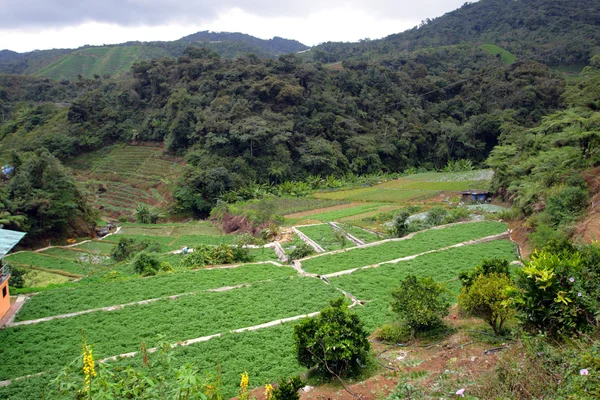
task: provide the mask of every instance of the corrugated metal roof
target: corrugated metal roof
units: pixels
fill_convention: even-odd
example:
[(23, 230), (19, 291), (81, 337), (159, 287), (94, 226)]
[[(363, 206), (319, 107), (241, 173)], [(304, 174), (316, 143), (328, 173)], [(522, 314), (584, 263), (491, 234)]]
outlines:
[(4, 257), (27, 233), (20, 232), (4, 229), (0, 229), (0, 258)]

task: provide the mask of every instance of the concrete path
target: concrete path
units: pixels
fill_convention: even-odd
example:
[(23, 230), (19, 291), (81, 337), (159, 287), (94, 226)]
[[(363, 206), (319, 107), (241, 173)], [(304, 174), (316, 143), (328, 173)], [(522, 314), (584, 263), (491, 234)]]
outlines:
[(19, 294), (14, 302), (4, 316), (0, 320), (0, 330), (6, 326), (10, 326), (16, 315), (23, 305), (28, 298), (27, 296)]
[(292, 227), (292, 229), (301, 240), (312, 247), (318, 253), (324, 253), (325, 251), (323, 248), (310, 238), (295, 227)]

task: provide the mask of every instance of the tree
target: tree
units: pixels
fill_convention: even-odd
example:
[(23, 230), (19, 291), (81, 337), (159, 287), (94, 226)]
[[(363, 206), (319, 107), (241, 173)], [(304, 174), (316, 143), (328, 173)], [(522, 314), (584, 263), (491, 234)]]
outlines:
[(463, 287), (458, 298), (460, 307), (469, 314), (482, 319), (491, 326), (496, 335), (501, 334), (504, 323), (515, 314), (514, 310), (507, 304), (509, 300), (509, 291), (512, 287), (512, 281), (507, 275), (503, 274), (492, 273), (490, 274), (480, 274), (473, 280), (471, 285), (467, 287)]
[(410, 217), (410, 213), (406, 211), (402, 211), (395, 217), (394, 222), (392, 229), (394, 236), (399, 238), (405, 236), (409, 231), (408, 218)]
[(329, 306), (322, 310), (319, 316), (304, 320), (294, 327), (295, 346), (298, 362), (306, 368), (315, 368), (320, 374), (331, 377), (350, 376), (356, 376), (367, 363), (370, 349), (369, 336), (362, 323), (356, 315), (350, 312), (343, 297), (330, 302)]
[(406, 325), (411, 331), (411, 336), (413, 339), (416, 332), (421, 332), (433, 329), (443, 325), (443, 319), (449, 312), (450, 305), (447, 298), (447, 292), (443, 285), (439, 284), (429, 277), (423, 278), (418, 278), (414, 275), (409, 275), (401, 282), (399, 287), (392, 292), (392, 310), (398, 314), (402, 323)]

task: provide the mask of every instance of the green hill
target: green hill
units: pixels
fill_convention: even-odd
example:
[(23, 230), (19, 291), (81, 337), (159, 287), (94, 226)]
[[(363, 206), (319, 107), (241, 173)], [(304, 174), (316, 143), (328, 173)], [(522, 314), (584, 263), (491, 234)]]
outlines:
[(495, 56), (499, 56), (502, 61), (506, 64), (509, 65), (513, 63), (517, 60), (517, 57), (511, 53), (498, 46), (490, 44), (485, 44), (480, 47), (486, 52)]
[(117, 46), (112, 47), (94, 47), (77, 50), (70, 54), (62, 57), (57, 61), (46, 66), (32, 74), (35, 76), (42, 76), (58, 80), (72, 80), (77, 79), (78, 75), (85, 77), (90, 77), (96, 75), (110, 75), (122, 73), (130, 69), (134, 62), (140, 59), (141, 50), (140, 46), (129, 46), (125, 47)]

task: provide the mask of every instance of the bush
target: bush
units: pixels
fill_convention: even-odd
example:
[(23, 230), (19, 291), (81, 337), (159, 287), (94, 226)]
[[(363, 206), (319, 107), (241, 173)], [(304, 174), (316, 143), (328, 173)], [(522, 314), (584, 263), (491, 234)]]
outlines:
[(302, 243), (302, 244), (298, 246), (288, 254), (289, 260), (291, 261), (301, 259), (305, 257), (309, 256), (315, 253), (315, 250), (309, 245), (305, 243)]
[(512, 280), (505, 274), (490, 273), (492, 274), (481, 274), (474, 279), (469, 287), (463, 287), (458, 298), (460, 307), (470, 315), (480, 318), (490, 325), (496, 335), (502, 333), (503, 324), (514, 315), (514, 310), (508, 306), (509, 298), (506, 290), (512, 288)]
[(410, 217), (410, 213), (407, 211), (403, 211), (398, 214), (395, 218), (393, 222), (392, 233), (394, 236), (399, 238), (404, 236), (409, 233), (409, 229), (408, 218)]
[(586, 207), (588, 198), (588, 191), (580, 186), (566, 186), (560, 190), (557, 194), (548, 197), (546, 204), (546, 210), (553, 225), (556, 226), (566, 223), (571, 222), (577, 218)]
[(11, 273), (9, 280), (9, 286), (16, 288), (23, 288), (25, 285), (25, 277), (29, 271), (24, 269), (12, 266), (10, 267)]
[(385, 324), (377, 331), (376, 335), (377, 339), (385, 342), (396, 343), (400, 343), (404, 342), (409, 339), (410, 335), (410, 331), (406, 327), (399, 324), (391, 323), (393, 324)]
[(562, 241), (567, 240), (567, 236), (562, 232), (556, 230), (549, 226), (545, 224), (538, 224), (533, 232), (528, 235), (529, 240), (534, 249), (541, 249), (546, 246), (549, 242), (554, 241)]
[(457, 222), (467, 218), (471, 215), (469, 209), (462, 207), (456, 207), (451, 210), (444, 218), (442, 223), (444, 224), (448, 224)]
[(462, 283), (463, 286), (469, 288), (474, 280), (480, 275), (503, 274), (509, 277), (510, 271), (510, 265), (507, 259), (494, 258), (496, 259), (483, 260), (482, 264), (475, 267), (473, 271), (467, 272), (461, 272), (459, 275), (459, 279)]
[(127, 259), (134, 254), (139, 252), (145, 250), (149, 252), (160, 252), (161, 250), (160, 246), (157, 242), (153, 242), (148, 240), (138, 240), (130, 238), (121, 237), (119, 241), (113, 248), (111, 251), (111, 256), (113, 260), (119, 262)]
[(317, 372), (325, 376), (356, 376), (367, 364), (370, 347), (368, 339), (369, 335), (359, 318), (348, 310), (343, 297), (335, 300), (316, 317), (304, 320), (294, 327), (295, 346), (298, 362), (306, 368), (316, 367)]
[(142, 251), (134, 258), (133, 265), (135, 272), (144, 276), (150, 276), (155, 275), (162, 270), (161, 263), (159, 259), (157, 254), (153, 253), (149, 253)]
[(598, 309), (598, 265), (592, 265), (595, 261), (594, 250), (588, 254), (563, 252), (564, 253), (553, 253), (549, 251), (537, 251), (532, 254), (531, 260), (518, 272), (516, 281), (518, 290), (514, 293), (513, 300), (518, 312), (518, 316), (524, 328), (531, 332), (546, 332), (550, 337), (559, 338), (566, 336), (572, 336), (582, 332), (590, 331), (597, 323), (595, 316)]
[(299, 400), (300, 398), (298, 390), (304, 386), (304, 382), (297, 376), (289, 379), (279, 378), (278, 381), (278, 387), (273, 390), (271, 400)]
[(431, 330), (439, 327), (443, 325), (443, 317), (448, 316), (450, 306), (448, 301), (446, 289), (442, 285), (437, 283), (430, 277), (420, 279), (413, 275), (409, 275), (401, 282), (399, 287), (392, 292), (392, 310), (398, 314), (402, 323), (411, 331), (411, 338), (414, 338), (415, 332), (421, 332)]
[(425, 222), (429, 227), (437, 226), (442, 224), (448, 213), (447, 210), (440, 206), (432, 207), (428, 212)]
[(247, 262), (251, 261), (251, 257), (249, 249), (239, 246), (230, 246), (223, 244), (213, 247), (211, 247), (204, 245), (197, 246), (194, 251), (183, 258), (180, 265), (184, 268), (191, 269), (201, 267), (208, 265), (217, 265), (230, 264), (238, 262)]

